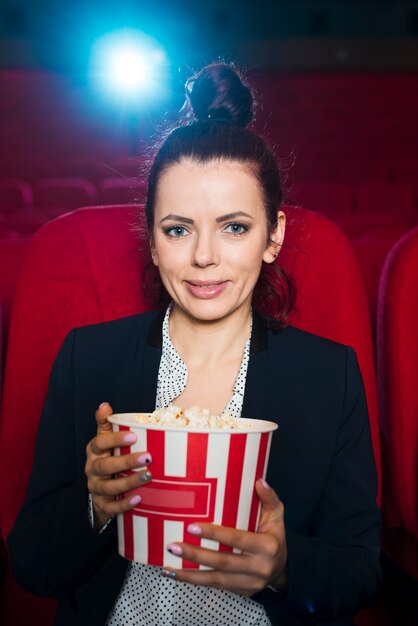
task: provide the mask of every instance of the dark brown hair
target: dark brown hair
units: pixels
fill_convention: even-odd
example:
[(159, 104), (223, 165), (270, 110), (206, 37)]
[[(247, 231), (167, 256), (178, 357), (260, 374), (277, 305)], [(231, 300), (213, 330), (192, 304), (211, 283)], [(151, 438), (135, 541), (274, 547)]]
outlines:
[[(255, 177), (262, 191), (266, 213), (268, 236), (277, 225), (277, 212), (283, 199), (278, 166), (275, 156), (265, 140), (255, 132), (245, 128), (254, 118), (254, 101), (252, 92), (236, 69), (223, 63), (215, 63), (205, 67), (186, 82), (187, 105), (194, 113), (194, 121), (178, 127), (169, 133), (156, 154), (149, 173), (145, 211), (149, 240), (153, 239), (154, 213), (158, 182), (166, 169), (184, 159), (190, 159), (201, 164), (218, 159), (232, 160), (245, 165)], [(290, 277), (277, 263), (267, 264), (263, 262), (259, 278), (253, 294), (253, 305), (261, 315), (269, 320), (271, 326), (277, 329), (285, 325), (296, 299), (295, 287)], [(161, 306), (170, 300), (156, 269), (148, 264), (144, 273), (144, 288), (146, 296), (152, 305)]]

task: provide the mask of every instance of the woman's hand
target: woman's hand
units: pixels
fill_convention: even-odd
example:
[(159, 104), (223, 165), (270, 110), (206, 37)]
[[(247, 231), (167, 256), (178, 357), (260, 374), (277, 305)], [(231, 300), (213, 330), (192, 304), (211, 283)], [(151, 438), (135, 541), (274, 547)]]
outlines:
[(127, 476), (114, 479), (112, 475), (129, 470), (147, 467), (152, 461), (151, 455), (146, 451), (117, 456), (112, 455), (114, 448), (131, 446), (137, 438), (133, 432), (113, 432), (111, 423), (107, 419), (112, 413), (112, 409), (108, 403), (102, 403), (96, 412), (97, 434), (88, 444), (86, 448), (87, 459), (85, 466), (88, 489), (92, 497), (95, 529), (101, 528), (112, 516), (131, 509), (142, 500), (138, 494), (130, 494), (119, 500), (115, 498), (121, 494), (127, 493), (150, 481), (152, 477), (151, 472), (147, 471), (135, 472)]
[(187, 531), (196, 536), (213, 540), (242, 550), (241, 555), (228, 552), (219, 552), (185, 543), (171, 543), (166, 547), (170, 552), (184, 559), (210, 567), (211, 570), (184, 569), (178, 570), (167, 568), (162, 571), (164, 575), (181, 581), (225, 589), (250, 597), (270, 584), (280, 589), (287, 586), (287, 549), (284, 522), (284, 507), (273, 489), (263, 479), (256, 482), (256, 490), (262, 504), (262, 511), (258, 531), (254, 533), (207, 523), (190, 524)]

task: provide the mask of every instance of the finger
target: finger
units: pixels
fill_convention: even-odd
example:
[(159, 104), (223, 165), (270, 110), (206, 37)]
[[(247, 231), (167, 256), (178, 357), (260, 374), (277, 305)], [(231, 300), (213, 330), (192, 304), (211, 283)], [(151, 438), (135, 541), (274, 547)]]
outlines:
[(262, 540), (258, 533), (249, 532), (229, 527), (206, 523), (200, 523), (196, 524), (189, 524), (186, 531), (192, 535), (213, 540), (228, 546), (239, 549), (243, 552), (255, 553), (260, 551), (260, 547)]
[(132, 432), (115, 432), (101, 431), (103, 432), (91, 440), (91, 450), (95, 455), (100, 455), (115, 448), (129, 447), (135, 443), (138, 437)]
[(152, 456), (147, 452), (142, 452), (138, 453), (134, 453), (118, 456), (104, 457), (100, 457), (95, 460), (92, 465), (92, 473), (97, 476), (109, 476), (130, 470), (143, 468), (149, 466), (152, 462)]
[(97, 500), (97, 505), (103, 513), (109, 516), (114, 516), (131, 510), (135, 508), (141, 501), (141, 496), (138, 494), (131, 494), (126, 497), (122, 499), (118, 500)]
[(271, 533), (278, 537), (281, 533), (282, 528), (284, 524), (284, 507), (276, 493), (266, 481), (260, 478), (256, 483), (255, 487), (262, 506), (260, 519), (257, 531), (259, 533)]
[(104, 496), (109, 497), (113, 497), (128, 493), (138, 489), (139, 486), (142, 486), (148, 483), (152, 480), (152, 474), (147, 470), (136, 472), (128, 475), (124, 475), (119, 478), (113, 479), (110, 478), (92, 479), (88, 482), (88, 487), (91, 494), (95, 497), (99, 497)]
[(212, 570), (235, 573), (252, 573), (251, 556), (243, 554), (235, 554), (231, 552), (220, 551), (209, 549), (186, 543), (171, 542), (166, 547), (169, 552), (185, 560), (193, 562), (208, 567)]
[(264, 479), (258, 479), (255, 484), (256, 492), (265, 511), (270, 510), (275, 511), (281, 502), (279, 498), (274, 490)]
[(109, 403), (103, 401), (95, 412), (95, 416), (97, 425), (97, 433), (99, 434), (103, 432), (112, 432), (112, 425), (107, 419), (113, 412), (112, 408)]

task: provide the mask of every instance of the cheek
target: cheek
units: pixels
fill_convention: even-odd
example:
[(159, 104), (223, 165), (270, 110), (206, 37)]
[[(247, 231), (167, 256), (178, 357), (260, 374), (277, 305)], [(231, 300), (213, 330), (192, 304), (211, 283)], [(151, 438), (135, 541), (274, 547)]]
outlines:
[(230, 253), (229, 257), (230, 259), (230, 263), (234, 265), (243, 273), (250, 274), (259, 273), (265, 250), (265, 244), (264, 239), (258, 238), (257, 240), (253, 240), (249, 245), (245, 246), (245, 249), (238, 247)]
[(177, 246), (163, 240), (156, 242), (154, 249), (153, 260), (154, 263), (159, 269), (161, 276), (171, 277), (175, 278), (187, 264), (188, 256), (184, 246)]

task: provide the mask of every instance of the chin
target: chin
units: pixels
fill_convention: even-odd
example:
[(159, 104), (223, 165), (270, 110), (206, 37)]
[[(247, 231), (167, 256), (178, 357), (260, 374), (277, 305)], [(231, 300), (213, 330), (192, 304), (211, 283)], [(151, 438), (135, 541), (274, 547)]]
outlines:
[(239, 303), (227, 305), (225, 303), (217, 302), (214, 300), (199, 300), (201, 301), (185, 304), (179, 303), (178, 306), (191, 318), (205, 322), (216, 321), (227, 318), (235, 313), (245, 305)]

